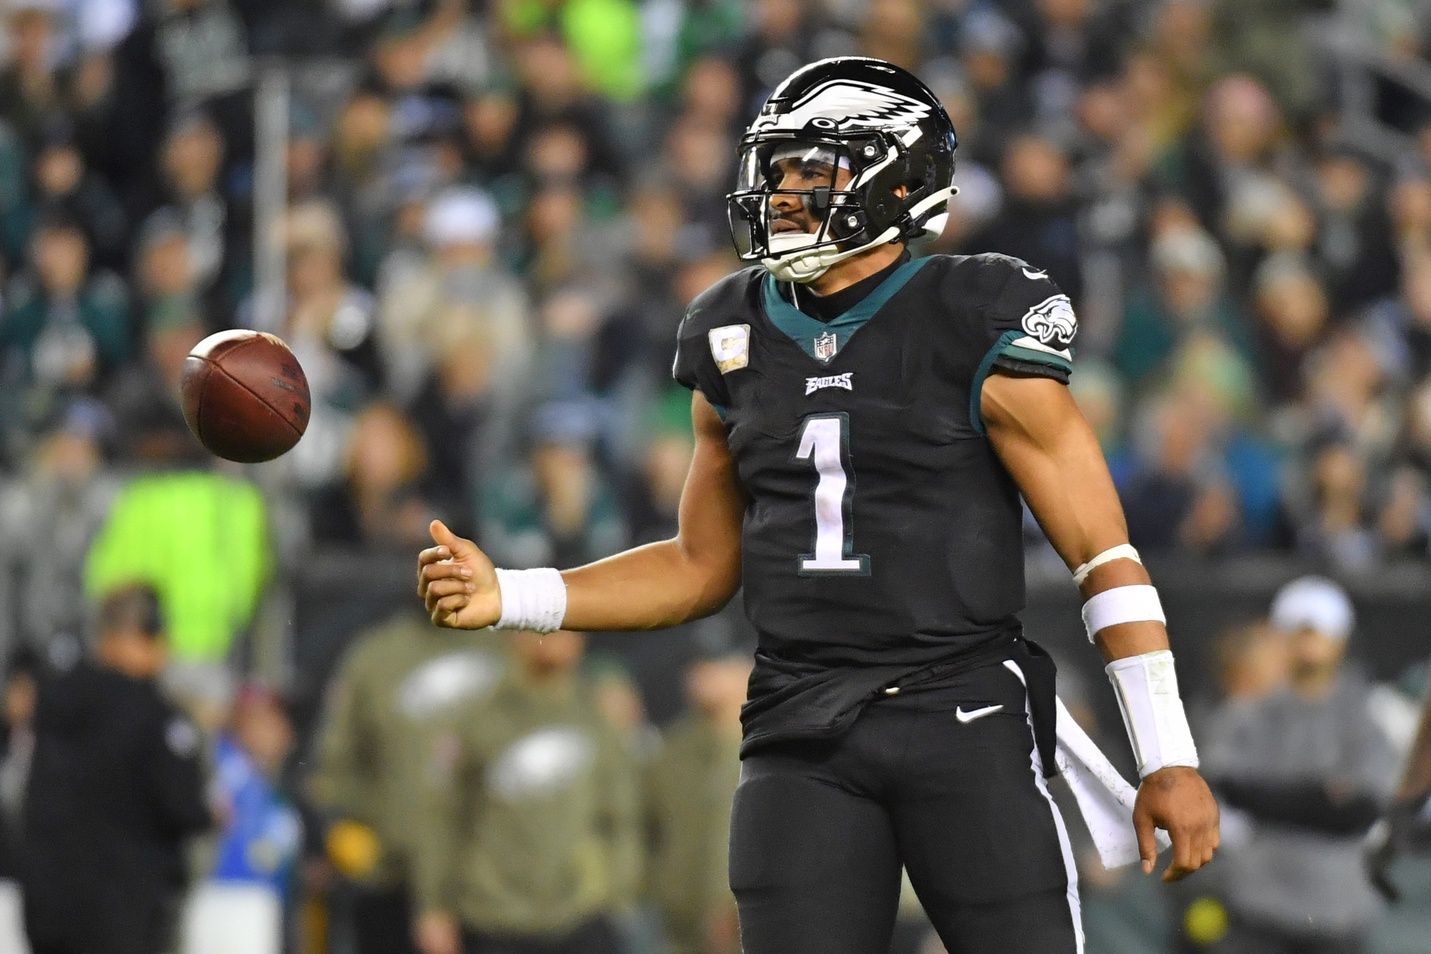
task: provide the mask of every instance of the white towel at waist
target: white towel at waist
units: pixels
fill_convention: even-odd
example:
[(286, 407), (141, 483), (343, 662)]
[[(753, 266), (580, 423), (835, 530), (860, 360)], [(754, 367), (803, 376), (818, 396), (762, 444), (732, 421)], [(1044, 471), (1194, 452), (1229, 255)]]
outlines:
[[(1061, 775), (1067, 782), (1104, 866), (1112, 869), (1138, 862), (1140, 857), (1132, 816), (1137, 791), (1121, 775), (1082, 728), (1075, 721), (1060, 698), (1057, 705), (1055, 761)], [(1165, 830), (1157, 829), (1155, 835), (1159, 853), (1171, 845)]]

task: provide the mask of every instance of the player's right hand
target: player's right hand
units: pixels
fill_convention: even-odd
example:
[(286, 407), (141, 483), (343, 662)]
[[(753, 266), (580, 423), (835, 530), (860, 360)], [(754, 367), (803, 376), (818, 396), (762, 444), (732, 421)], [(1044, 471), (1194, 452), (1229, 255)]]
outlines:
[(457, 629), (478, 629), (494, 625), (501, 616), (501, 603), (494, 566), (489, 558), (471, 541), (457, 536), (439, 520), (432, 520), (429, 529), (436, 546), (420, 551), (418, 565), (418, 592), (435, 626)]

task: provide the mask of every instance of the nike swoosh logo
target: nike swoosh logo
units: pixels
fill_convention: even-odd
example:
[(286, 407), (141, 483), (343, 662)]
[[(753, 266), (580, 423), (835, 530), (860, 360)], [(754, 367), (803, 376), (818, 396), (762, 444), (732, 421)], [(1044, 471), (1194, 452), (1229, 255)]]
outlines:
[(1036, 271), (1028, 268), (1022, 268), (1021, 270), (1024, 276), (1029, 279), (1032, 280), (1044, 279), (1048, 277), (1046, 271), (1040, 270)]
[(1001, 704), (984, 707), (967, 712), (961, 707), (956, 708), (956, 717), (960, 723), (966, 724), (1000, 711), (1005, 707)]

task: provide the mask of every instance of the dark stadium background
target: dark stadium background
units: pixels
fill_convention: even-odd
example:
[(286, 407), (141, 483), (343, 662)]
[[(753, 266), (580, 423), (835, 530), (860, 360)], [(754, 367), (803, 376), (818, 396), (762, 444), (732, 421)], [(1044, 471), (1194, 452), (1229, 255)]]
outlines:
[[(689, 440), (688, 396), (668, 380), (676, 323), (694, 293), (735, 267), (723, 210), (739, 133), (773, 83), (809, 59), (859, 51), (911, 67), (944, 99), (959, 132), (957, 196), (944, 236), (922, 251), (1006, 251), (1049, 270), (1081, 315), (1073, 389), (1104, 443), (1138, 544), (1164, 597), (1187, 700), (1216, 701), (1220, 639), (1262, 617), (1277, 586), (1309, 571), (1346, 585), (1360, 614), (1350, 657), (1376, 681), (1387, 731), (1408, 745), (1431, 634), (1431, 7), (1415, 0), (23, 0), (0, 3), (0, 652), (46, 660), (88, 628), (94, 597), (122, 579), (150, 578), (164, 595), (186, 700), (221, 712), (251, 680), (278, 690), (299, 733), (285, 792), (301, 803), (313, 727), (337, 661), (367, 627), (413, 606), (412, 561), (433, 515), (479, 540), (500, 566), (571, 565), (670, 533)], [(298, 449), (280, 461), (247, 469), (210, 459), (187, 434), (174, 397), (179, 364), (200, 337), (232, 326), (271, 330), (293, 345), (313, 384), (312, 426)], [(1060, 657), (1068, 699), (1081, 702), (1121, 767), (1132, 771), (1112, 697), (1079, 625), (1076, 591), (1030, 521), (1028, 631)], [(666, 635), (600, 635), (588, 647), (591, 668), (632, 681), (655, 733), (683, 714), (682, 672), (692, 659), (750, 639), (734, 608), (714, 621)], [(1088, 915), (1132, 932), (1120, 951), (1172, 950), (1186, 895), (1124, 883), (1095, 887)], [(341, 890), (304, 876), (322, 847), (312, 836), (288, 908), (290, 942), (316, 952), (314, 911), (332, 909), (332, 951), (343, 951)], [(1375, 951), (1424, 951), (1431, 920), (1427, 867), (1400, 867), (1409, 900), (1382, 916)]]

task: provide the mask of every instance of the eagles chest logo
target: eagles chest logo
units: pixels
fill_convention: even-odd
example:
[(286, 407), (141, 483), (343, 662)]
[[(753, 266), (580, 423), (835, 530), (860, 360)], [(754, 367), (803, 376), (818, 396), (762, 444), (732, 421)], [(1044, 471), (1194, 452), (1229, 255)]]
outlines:
[(822, 362), (827, 362), (834, 357), (838, 349), (838, 339), (836, 333), (826, 332), (813, 339), (813, 352), (815, 357)]

